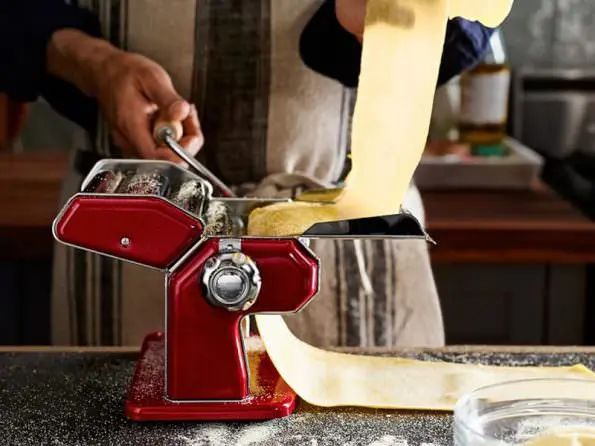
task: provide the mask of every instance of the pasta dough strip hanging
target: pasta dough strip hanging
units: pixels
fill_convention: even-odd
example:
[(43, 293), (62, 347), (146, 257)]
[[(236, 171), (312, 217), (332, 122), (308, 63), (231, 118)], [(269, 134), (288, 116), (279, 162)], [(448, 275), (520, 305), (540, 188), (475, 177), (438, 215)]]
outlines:
[[(317, 221), (373, 216), (398, 212), (425, 145), (448, 16), (462, 16), (472, 19), (481, 19), (487, 26), (497, 26), (506, 18), (512, 4), (511, 0), (406, 0), (369, 0), (365, 30), (361, 73), (353, 127), (352, 148), (353, 168), (348, 186), (335, 205), (323, 205), (310, 203), (293, 203), (259, 209), (251, 220), (248, 231), (255, 235), (288, 235), (299, 233)], [(315, 348), (297, 339), (290, 331), (280, 315), (256, 315), (260, 334), (270, 358), (285, 381), (306, 401), (317, 406), (359, 406), (385, 408), (451, 410), (460, 396), (476, 387), (514, 379), (546, 377), (579, 377), (595, 379), (595, 375), (583, 366), (552, 368), (520, 367), (489, 367), (342, 354)]]

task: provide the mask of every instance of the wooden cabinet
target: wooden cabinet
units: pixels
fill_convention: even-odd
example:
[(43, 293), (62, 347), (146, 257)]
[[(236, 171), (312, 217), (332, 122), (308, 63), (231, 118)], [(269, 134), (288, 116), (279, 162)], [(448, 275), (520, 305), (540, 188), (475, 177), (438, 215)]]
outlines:
[(543, 345), (583, 345), (586, 333), (587, 281), (585, 265), (519, 264), (434, 264), (434, 272), (441, 300), (449, 344)]

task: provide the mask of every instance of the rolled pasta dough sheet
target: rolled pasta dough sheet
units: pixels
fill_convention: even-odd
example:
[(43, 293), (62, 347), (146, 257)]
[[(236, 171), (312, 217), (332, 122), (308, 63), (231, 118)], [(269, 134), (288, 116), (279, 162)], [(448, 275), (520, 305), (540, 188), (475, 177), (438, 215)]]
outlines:
[(324, 407), (343, 406), (353, 406), (394, 409), (450, 411), (462, 395), (476, 388), (509, 380), (545, 378), (595, 379), (595, 375), (582, 365), (570, 367), (501, 367), (422, 361), (400, 358), (354, 355), (327, 351), (310, 346), (294, 336), (279, 315), (256, 315), (258, 328), (268, 354), (276, 368), (287, 383), (301, 398), (311, 404)]
[[(365, 31), (361, 73), (353, 125), (352, 148), (353, 167), (346, 190), (333, 207), (310, 203), (286, 204), (259, 209), (248, 230), (253, 235), (292, 235), (308, 227), (314, 219), (351, 218), (394, 213), (398, 211), (423, 151), (426, 140), (448, 16), (455, 15), (480, 20), (491, 26), (498, 26), (506, 17), (513, 3), (509, 0), (409, 0), (369, 0)], [(558, 378), (570, 377), (595, 379), (595, 375), (583, 366), (554, 368), (498, 367), (416, 361), (407, 359), (351, 355), (321, 350), (298, 340), (289, 329), (280, 315), (257, 315), (256, 319), (261, 338), (272, 361), (281, 375), (300, 397), (312, 404), (320, 406), (363, 406), (367, 407), (436, 410), (452, 410), (457, 400), (468, 391), (482, 386), (510, 380), (547, 377)], [(475, 3), (489, 4), (493, 7), (477, 7)]]
[(249, 217), (248, 232), (256, 236), (277, 236), (300, 235), (317, 222), (368, 217), (398, 213), (415, 171), (422, 156), (427, 137), (446, 30), (447, 18), (458, 16), (479, 21), (491, 27), (497, 27), (510, 13), (514, 0), (369, 0), (367, 9), (359, 84), (353, 120), (351, 143), (352, 168), (346, 188), (333, 205), (322, 205), (315, 203), (294, 203), (269, 206), (255, 210)]
[(249, 218), (248, 231), (251, 235), (268, 236), (299, 235), (316, 222), (368, 217), (398, 213), (411, 180), (423, 153), (427, 136), (445, 36), (450, 0), (369, 0), (367, 9), (359, 84), (353, 119), (351, 142), (352, 167), (348, 185), (332, 206), (313, 203), (297, 203), (268, 206), (255, 210)]

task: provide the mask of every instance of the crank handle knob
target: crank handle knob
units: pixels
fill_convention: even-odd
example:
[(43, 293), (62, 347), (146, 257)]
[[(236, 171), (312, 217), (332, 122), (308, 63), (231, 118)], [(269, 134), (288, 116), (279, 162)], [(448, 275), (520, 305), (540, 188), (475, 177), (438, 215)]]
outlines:
[(180, 141), (184, 133), (182, 124), (178, 121), (173, 121), (159, 120), (154, 124), (153, 131), (153, 136), (156, 141), (160, 144), (165, 144), (165, 135), (169, 136), (175, 140), (176, 142)]

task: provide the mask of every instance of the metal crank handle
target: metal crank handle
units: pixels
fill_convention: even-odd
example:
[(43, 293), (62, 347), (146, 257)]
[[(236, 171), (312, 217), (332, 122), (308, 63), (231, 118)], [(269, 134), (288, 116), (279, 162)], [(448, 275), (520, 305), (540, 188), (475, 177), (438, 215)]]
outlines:
[(166, 122), (160, 121), (155, 124), (153, 135), (157, 141), (166, 145), (184, 161), (221, 191), (227, 197), (236, 197), (235, 193), (222, 181), (201, 163), (193, 157), (188, 155), (183, 148), (178, 142), (181, 138), (183, 134), (183, 129), (181, 123), (177, 122)]

